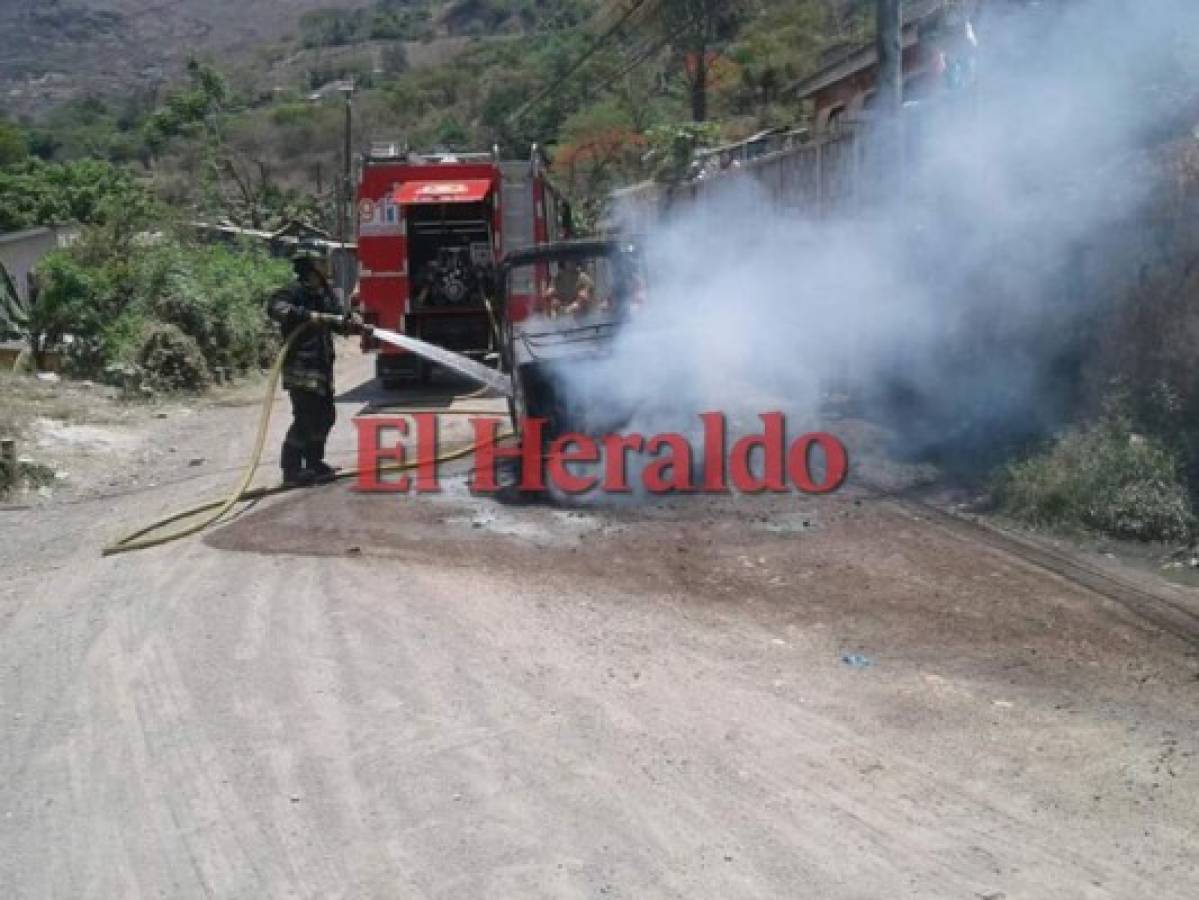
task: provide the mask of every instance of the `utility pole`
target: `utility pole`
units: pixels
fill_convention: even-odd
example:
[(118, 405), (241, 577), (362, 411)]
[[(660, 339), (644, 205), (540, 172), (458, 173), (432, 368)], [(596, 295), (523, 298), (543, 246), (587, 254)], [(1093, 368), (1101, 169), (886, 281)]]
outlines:
[(883, 200), (895, 199), (901, 190), (904, 176), (904, 148), (902, 115), (903, 91), (902, 0), (876, 0), (876, 42), (878, 65), (875, 108), (878, 120), (877, 124), (876, 147), (878, 155), (877, 175)]
[(352, 97), (354, 89), (353, 81), (343, 83), (341, 89), (344, 99), (344, 124), (343, 165), (338, 216), (339, 220), (338, 237), (343, 246), (348, 242), (350, 234), (352, 195)]
[(344, 101), (344, 130), (342, 156), (343, 165), (341, 177), (338, 181), (337, 201), (338, 211), (338, 239), (341, 246), (335, 274), (339, 286), (348, 293), (352, 281), (351, 268), (346, 246), (350, 239), (353, 226), (354, 195), (352, 180), (352, 99), (354, 85), (352, 80), (343, 83), (340, 88)]
[(903, 80), (902, 47), (902, 23), (901, 0), (876, 0), (877, 31), (876, 40), (878, 60), (878, 78), (876, 108), (881, 115), (899, 115), (902, 104)]

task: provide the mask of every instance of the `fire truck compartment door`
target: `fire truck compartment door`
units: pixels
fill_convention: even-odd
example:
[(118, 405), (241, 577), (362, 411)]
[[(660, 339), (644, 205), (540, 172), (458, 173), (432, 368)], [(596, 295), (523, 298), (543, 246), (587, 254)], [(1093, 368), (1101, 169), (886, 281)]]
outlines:
[(394, 194), (395, 201), (402, 205), (440, 204), (447, 203), (474, 203), (484, 200), (493, 188), (493, 182), (488, 179), (460, 179), (462, 180), (413, 181), (402, 184)]

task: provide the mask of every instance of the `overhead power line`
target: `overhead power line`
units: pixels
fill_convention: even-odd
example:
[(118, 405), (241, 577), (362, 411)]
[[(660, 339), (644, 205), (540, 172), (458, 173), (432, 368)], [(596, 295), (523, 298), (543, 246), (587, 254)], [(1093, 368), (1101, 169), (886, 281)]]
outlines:
[[(597, 86), (592, 87), (592, 91), (603, 92), (629, 73), (655, 55), (672, 42), (673, 37), (670, 33), (658, 39), (645, 42), (632, 58), (616, 72), (608, 77)], [(509, 116), (507, 122), (512, 123), (534, 106), (553, 94), (563, 89), (566, 81), (580, 66), (580, 61), (576, 61), (564, 76), (560, 78)], [(686, 26), (698, 24), (698, 16), (694, 16), (681, 23)], [(636, 11), (628, 10), (628, 15)], [(609, 33), (615, 32), (615, 27)]]
[(570, 66), (567, 71), (512, 113), (507, 120), (508, 124), (513, 124), (518, 121), (531, 109), (538, 105), (544, 99), (562, 89), (563, 85), (618, 33), (622, 26), (630, 20), (634, 14), (650, 0), (634, 0), (623, 12)]
[(594, 90), (602, 92), (659, 52), (670, 42), (671, 38), (667, 36), (655, 41), (651, 42), (641, 50), (629, 61), (616, 72), (600, 84)]

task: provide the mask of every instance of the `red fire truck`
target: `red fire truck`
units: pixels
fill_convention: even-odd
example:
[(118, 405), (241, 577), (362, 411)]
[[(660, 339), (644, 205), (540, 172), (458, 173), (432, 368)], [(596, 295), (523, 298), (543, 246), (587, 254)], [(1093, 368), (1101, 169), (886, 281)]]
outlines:
[[(355, 299), (368, 323), (479, 358), (497, 358), (501, 345), (501, 316), (522, 318), (528, 298), (512, 297), (513, 308), (501, 310), (488, 307), (495, 296), (495, 276), (504, 253), (568, 236), (570, 228), (570, 211), (548, 180), (545, 159), (537, 147), (527, 161), (501, 161), (497, 153), (447, 154), (416, 154), (391, 147), (376, 147), (364, 157), (357, 194), (359, 283)], [(388, 388), (416, 379), (427, 383), (433, 364), (388, 344), (368, 342), (366, 349), (377, 351), (376, 374)]]

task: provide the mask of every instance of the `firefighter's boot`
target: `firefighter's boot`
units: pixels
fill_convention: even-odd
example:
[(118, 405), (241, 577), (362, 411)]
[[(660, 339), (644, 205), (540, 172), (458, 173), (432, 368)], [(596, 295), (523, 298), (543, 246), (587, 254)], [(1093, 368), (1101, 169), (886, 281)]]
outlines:
[(337, 479), (337, 470), (321, 460), (316, 463), (311, 465), (304, 471), (311, 476), (315, 484), (327, 484)]
[(309, 486), (315, 483), (315, 477), (311, 472), (303, 467), (303, 453), (299, 448), (285, 442), (282, 448), (280, 461), (283, 475), (282, 480), (284, 486), (292, 488)]
[(324, 444), (311, 444), (305, 453), (307, 464), (305, 471), (311, 476), (315, 484), (325, 484), (336, 480), (337, 473), (335, 469), (324, 462)]

